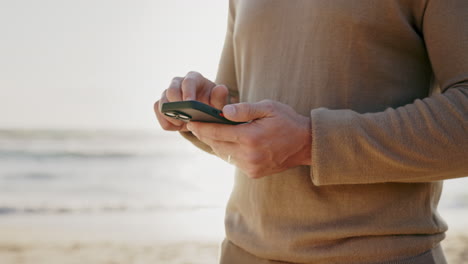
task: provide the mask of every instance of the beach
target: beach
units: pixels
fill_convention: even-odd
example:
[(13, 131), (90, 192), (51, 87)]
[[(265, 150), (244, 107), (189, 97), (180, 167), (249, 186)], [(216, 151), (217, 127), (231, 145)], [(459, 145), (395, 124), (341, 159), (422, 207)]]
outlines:
[[(120, 213), (115, 213), (108, 215), (51, 215), (35, 217), (18, 216), (0, 219), (0, 263), (19, 264), (70, 264), (74, 263), (105, 264), (151, 263), (172, 264), (204, 264), (217, 263), (219, 247), (223, 237), (222, 230), (222, 210), (202, 210), (196, 211), (164, 214), (124, 215)], [(457, 264), (468, 263), (468, 231), (461, 222), (459, 217), (467, 217), (466, 213), (448, 212), (449, 219), (454, 223), (442, 245), (449, 263)]]
[[(205, 264), (216, 263), (218, 252), (218, 243), (198, 242), (188, 242), (156, 245), (144, 245), (122, 244), (104, 242), (102, 243), (73, 243), (57, 245), (51, 244), (30, 244), (2, 243), (0, 246), (0, 262), (5, 263), (18, 264), (25, 263), (50, 264), (59, 263), (63, 264), (80, 263), (98, 264), (143, 263), (187, 264)], [(468, 236), (461, 236), (448, 239), (444, 246), (448, 263), (461, 264), (468, 262), (468, 248), (459, 245), (468, 243)]]
[[(233, 183), (233, 167), (219, 159), (195, 148), (189, 143), (170, 133), (103, 132), (63, 131), (0, 131), (0, 264), (67, 264), (72, 263), (107, 264), (133, 263), (182, 264), (217, 264), (220, 244), (224, 237), (224, 211)], [(446, 180), (439, 211), (450, 227), (446, 239), (442, 244), (449, 264), (468, 263), (468, 197), (465, 190), (468, 179)]]
[(229, 196), (232, 184), (233, 167), (219, 159), (195, 148), (177, 135), (160, 131), (143, 132), (127, 131), (21, 131), (8, 130), (0, 132), (0, 263), (172, 263), (216, 263), (218, 247), (224, 236), (223, 218), (225, 205)]
[(202, 210), (183, 213), (123, 214), (119, 212), (104, 215), (100, 214), (49, 215), (37, 217), (17, 216), (0, 219), (0, 263), (23, 264), (30, 263), (59, 264), (76, 263), (105, 264), (130, 263), (199, 264), (216, 263), (219, 243), (222, 239), (222, 227), (222, 220), (214, 210)]

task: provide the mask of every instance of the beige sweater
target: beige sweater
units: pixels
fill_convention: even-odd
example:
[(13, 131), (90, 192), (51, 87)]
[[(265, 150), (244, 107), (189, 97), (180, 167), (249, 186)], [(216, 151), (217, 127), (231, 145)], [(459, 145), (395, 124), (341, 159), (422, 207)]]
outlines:
[[(217, 83), (228, 85), (232, 95), (239, 95), (241, 102), (256, 102), (267, 98), (290, 105), (299, 113), (310, 117), (312, 121), (312, 166), (295, 167), (281, 173), (254, 180), (237, 171), (234, 188), (226, 212), (226, 237), (241, 249), (259, 258), (299, 263), (375, 263), (412, 257), (436, 247), (448, 228), (436, 211), (442, 187), (441, 180), (468, 175), (468, 0), (231, 0), (228, 31), (219, 69)], [(184, 135), (196, 144), (210, 152), (208, 147), (189, 134)], [(221, 172), (219, 177), (230, 177)]]

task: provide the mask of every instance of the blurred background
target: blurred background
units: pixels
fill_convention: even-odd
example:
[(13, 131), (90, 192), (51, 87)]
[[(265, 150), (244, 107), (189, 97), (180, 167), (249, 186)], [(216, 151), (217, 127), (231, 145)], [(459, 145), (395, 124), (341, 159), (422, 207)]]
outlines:
[[(214, 79), (223, 42), (227, 18), (227, 1), (213, 0), (190, 1), (186, 0), (163, 1), (159, 0), (18, 0), (12, 1), (0, 0), (0, 263), (216, 263), (219, 244), (224, 236), (223, 218), (224, 208), (232, 186), (233, 168), (222, 161), (195, 148), (176, 134), (160, 130), (153, 113), (153, 105), (174, 76), (182, 76), (192, 70), (199, 71), (209, 78)], [(460, 238), (467, 214), (468, 196), (464, 188), (468, 182), (465, 178), (447, 181), (441, 204), (441, 212), (451, 227), (448, 241), (458, 241), (447, 246), (447, 253), (454, 258), (461, 253), (460, 243), (467, 245), (466, 236)]]

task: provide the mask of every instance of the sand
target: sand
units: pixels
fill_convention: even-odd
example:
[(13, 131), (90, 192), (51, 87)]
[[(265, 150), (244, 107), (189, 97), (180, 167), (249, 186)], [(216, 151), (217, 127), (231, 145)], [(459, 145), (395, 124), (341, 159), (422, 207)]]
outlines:
[(42, 243), (12, 243), (0, 243), (0, 263), (23, 264), (52, 264), (56, 263), (67, 264), (110, 264), (153, 263), (176, 264), (203, 264), (216, 263), (218, 252), (218, 243), (196, 242), (175, 243), (148, 245), (141, 245), (104, 242), (87, 243), (71, 242), (64, 244)]
[(458, 235), (454, 234), (447, 237), (446, 241), (442, 243), (444, 250), (448, 263), (452, 264), (459, 264), (468, 263), (468, 234), (460, 234)]
[(149, 213), (145, 212), (121, 213), (62, 214), (36, 215), (32, 214), (6, 215), (0, 217), (0, 264), (70, 264), (74, 263), (101, 264), (135, 263), (174, 264), (208, 264), (217, 262), (219, 245), (224, 237), (223, 226), (223, 208), (185, 211)]
[[(4, 242), (0, 243), (0, 263), (23, 264), (52, 264), (56, 263), (67, 264), (77, 264), (81, 263), (94, 264), (128, 264), (132, 263), (191, 264), (208, 264), (217, 262), (219, 247), (219, 242), (203, 242), (197, 241), (173, 243), (158, 243), (151, 245), (134, 244), (128, 243), (96, 242), (92, 243), (72, 242), (60, 244), (54, 243), (32, 243)], [(454, 235), (448, 237), (443, 244), (448, 263), (459, 264), (468, 263), (468, 235)]]
[[(157, 264), (213, 264), (217, 263), (219, 247), (223, 237), (222, 228), (222, 211), (194, 211), (167, 214), (159, 213), (150, 215), (144, 214), (118, 215), (78, 215), (74, 214), (37, 216), (21, 215), (0, 217), (0, 264), (72, 264), (76, 263), (99, 264), (144, 264), (148, 263)], [(442, 245), (449, 263), (454, 264), (468, 263), (468, 231), (464, 224), (467, 214), (461, 211), (453, 213), (447, 212), (449, 222), (453, 225)], [(204, 221), (211, 214), (212, 221)]]

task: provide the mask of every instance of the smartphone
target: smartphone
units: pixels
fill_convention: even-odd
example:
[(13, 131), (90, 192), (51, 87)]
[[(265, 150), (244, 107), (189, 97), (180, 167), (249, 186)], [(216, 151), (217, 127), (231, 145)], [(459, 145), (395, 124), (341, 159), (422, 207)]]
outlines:
[(192, 121), (203, 122), (230, 124), (234, 125), (239, 124), (246, 123), (244, 122), (234, 122), (227, 119), (223, 115), (222, 111), (205, 104), (198, 101), (179, 101), (175, 102), (162, 103), (161, 112), (167, 116), (172, 118), (186, 122)]

